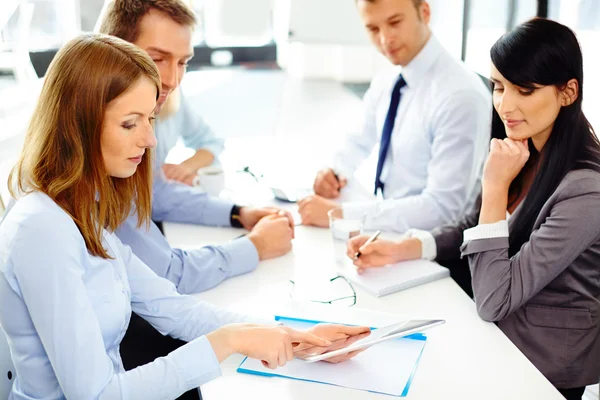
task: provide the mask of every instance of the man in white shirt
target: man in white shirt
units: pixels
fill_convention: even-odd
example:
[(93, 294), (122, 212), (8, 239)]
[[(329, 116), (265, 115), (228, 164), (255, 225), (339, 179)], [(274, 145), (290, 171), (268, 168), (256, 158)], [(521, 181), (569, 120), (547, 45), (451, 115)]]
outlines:
[(299, 201), (299, 210), (304, 224), (327, 227), (328, 223), (327, 211), (340, 205), (335, 201), (360, 163), (369, 156), (377, 143), (381, 146), (374, 178), (374, 193), (383, 195), (383, 201), (351, 202), (341, 204), (345, 218), (365, 218), (365, 228), (405, 232), (410, 228), (431, 229), (441, 224), (453, 221), (469, 209), (475, 199), (477, 185), (488, 147), (491, 115), (491, 95), (480, 78), (445, 50), (429, 28), (430, 6), (425, 0), (357, 0), (358, 11), (374, 45), (394, 64), (374, 78), (364, 98), (365, 113), (361, 131), (349, 136), (335, 158), (333, 167), (319, 171), (314, 184), (315, 195)]

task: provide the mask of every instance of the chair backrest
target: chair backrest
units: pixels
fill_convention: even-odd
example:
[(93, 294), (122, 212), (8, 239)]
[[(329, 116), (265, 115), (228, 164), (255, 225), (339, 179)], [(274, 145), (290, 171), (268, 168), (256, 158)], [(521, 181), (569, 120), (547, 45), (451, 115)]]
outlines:
[(10, 392), (16, 375), (5, 333), (0, 326), (0, 400), (6, 400)]
[(480, 78), (488, 90), (491, 92), (493, 91), (493, 84), (489, 79), (482, 75), (478, 73), (477, 74)]

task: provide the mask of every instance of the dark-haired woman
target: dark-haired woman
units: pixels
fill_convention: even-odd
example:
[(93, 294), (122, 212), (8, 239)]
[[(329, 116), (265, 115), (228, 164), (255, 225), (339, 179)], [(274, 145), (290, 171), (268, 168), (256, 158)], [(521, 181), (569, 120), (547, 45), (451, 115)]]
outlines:
[(576, 36), (569, 28), (547, 19), (532, 19), (501, 37), (491, 49), (494, 110), (490, 151), (483, 173), (480, 207), (461, 221), (429, 232), (413, 231), (401, 242), (377, 241), (365, 246), (366, 236), (354, 238), (349, 244), (349, 255), (361, 249), (362, 257), (355, 262), (359, 270), (413, 258), (443, 259), (457, 257), (460, 250), (468, 259), (477, 309), (483, 319), (497, 322), (499, 327), (567, 399), (581, 399), (586, 385), (596, 383), (600, 374), (600, 145), (582, 110), (583, 77), (582, 56)]

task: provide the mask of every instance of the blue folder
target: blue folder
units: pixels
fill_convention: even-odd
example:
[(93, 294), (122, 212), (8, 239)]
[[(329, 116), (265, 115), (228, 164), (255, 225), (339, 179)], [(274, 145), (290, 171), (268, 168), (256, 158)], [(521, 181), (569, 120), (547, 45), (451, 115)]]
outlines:
[[(244, 373), (253, 375), (273, 377), (279, 377), (296, 380), (325, 384), (329, 384), (330, 383), (318, 381), (298, 378), (267, 372), (261, 372), (244, 368), (243, 366), (247, 359), (247, 356), (240, 364), (236, 371), (239, 373)], [(275, 316), (275, 320), (283, 322), (287, 321), (291, 323), (290, 325), (298, 324), (313, 325), (320, 323), (331, 323), (326, 321), (320, 321), (285, 317), (281, 316)], [(400, 396), (397, 397), (406, 397), (415, 374), (423, 352), (421, 351), (410, 376)], [(399, 339), (409, 339), (421, 341), (427, 341), (427, 336), (421, 333), (416, 333)], [(374, 330), (378, 328), (370, 328)], [(388, 393), (382, 393), (389, 395)]]

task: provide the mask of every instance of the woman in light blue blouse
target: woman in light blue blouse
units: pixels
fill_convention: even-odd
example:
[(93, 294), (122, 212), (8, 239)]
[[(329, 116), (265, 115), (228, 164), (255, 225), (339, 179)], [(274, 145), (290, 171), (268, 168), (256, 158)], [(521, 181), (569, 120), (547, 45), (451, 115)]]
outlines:
[[(151, 149), (156, 143), (152, 129), (153, 112), (160, 86), (160, 77), (152, 61), (142, 50), (117, 38), (101, 35), (83, 35), (70, 42), (57, 54), (47, 74), (41, 95), (29, 127), (22, 156), (10, 179), (16, 186), (13, 195), (19, 198), (0, 226), (0, 322), (8, 338), (16, 372), (10, 399), (119, 399), (171, 399), (220, 375), (219, 362), (236, 352), (261, 360), (269, 367), (281, 366), (300, 353), (325, 351), (342, 346), (367, 334), (369, 328), (328, 325), (301, 332), (282, 326), (251, 324), (248, 317), (224, 311), (189, 296), (178, 295), (172, 283), (157, 276), (122, 244), (113, 232), (136, 207), (142, 225), (148, 222), (151, 208)], [(127, 327), (132, 310), (147, 320), (160, 332), (190, 342), (168, 355), (144, 366), (125, 372), (120, 358), (119, 346)]]

